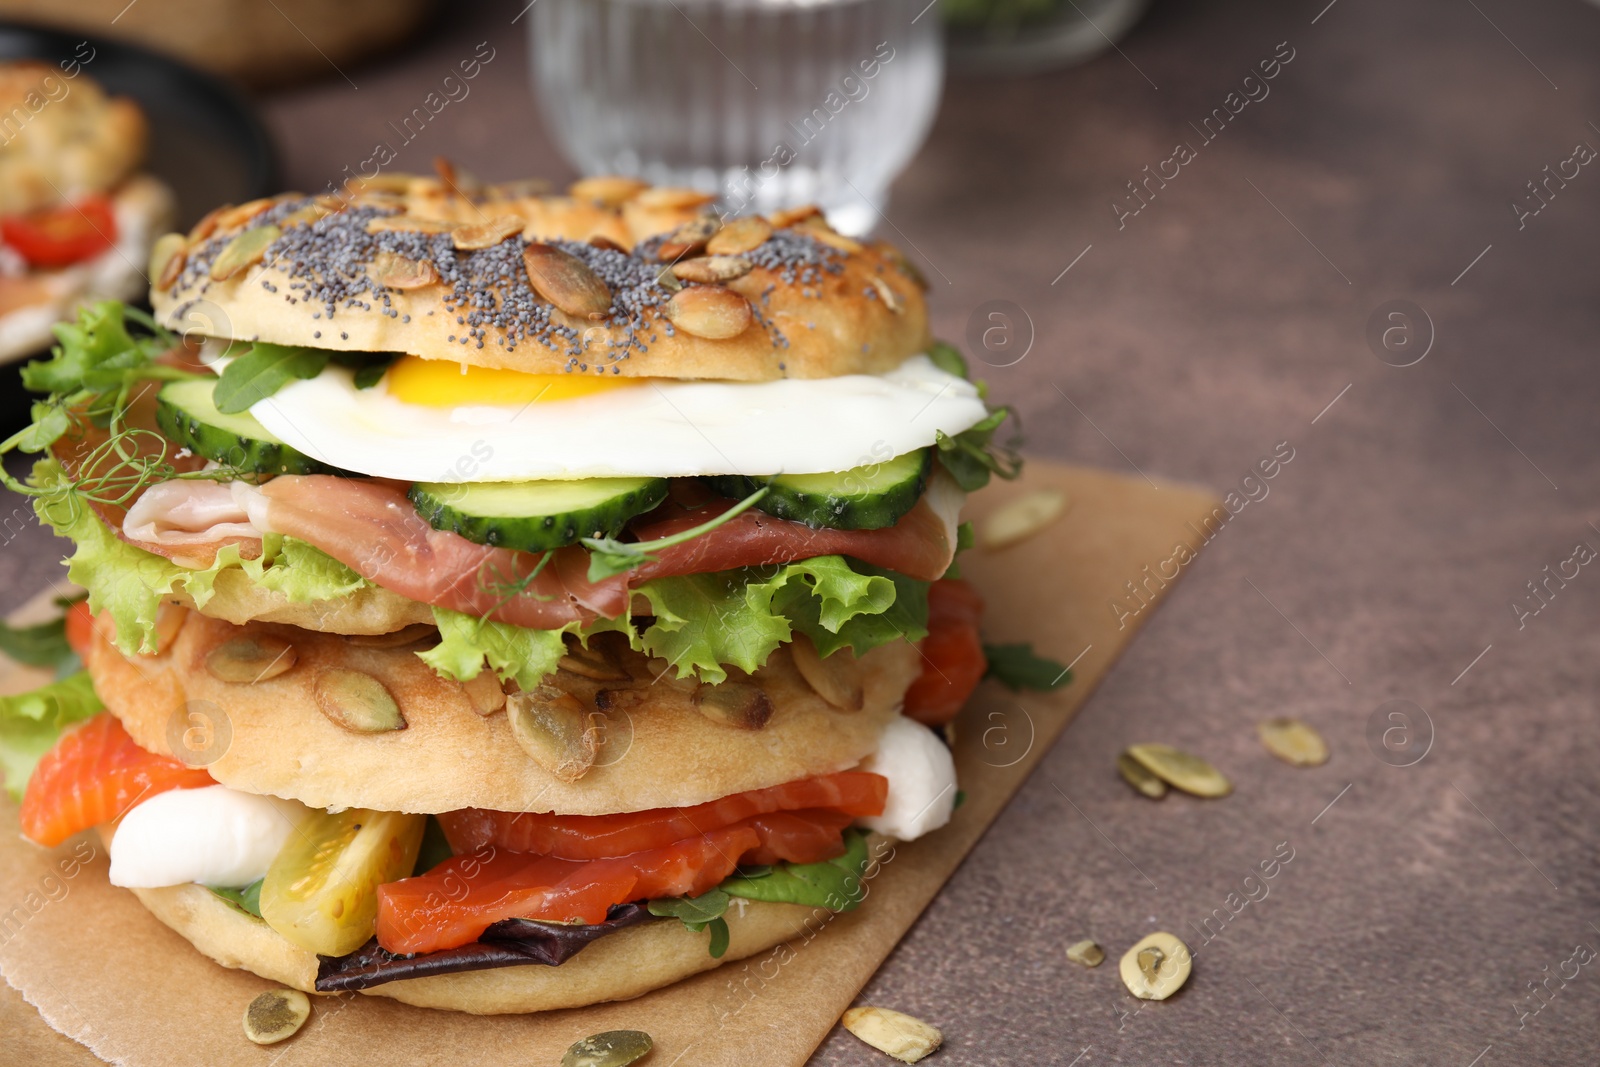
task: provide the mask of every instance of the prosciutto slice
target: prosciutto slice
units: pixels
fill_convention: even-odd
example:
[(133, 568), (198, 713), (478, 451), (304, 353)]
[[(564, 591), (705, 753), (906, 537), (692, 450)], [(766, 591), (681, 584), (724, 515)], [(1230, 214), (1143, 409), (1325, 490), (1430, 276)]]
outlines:
[[(785, 563), (823, 555), (844, 554), (916, 578), (933, 581), (945, 572), (954, 553), (954, 520), (962, 495), (953, 485), (937, 478), (924, 499), (894, 526), (879, 530), (819, 530), (749, 510), (693, 541), (656, 551), (656, 558), (630, 572), (595, 583), (587, 579), (588, 552), (574, 545), (545, 555), (475, 544), (456, 534), (431, 528), (406, 498), (402, 484), (307, 474), (274, 478), (261, 489), (268, 502), (264, 518), (268, 528), (317, 547), (383, 587), (413, 600), (531, 628), (549, 629), (624, 613), (629, 603), (629, 587), (654, 578)], [(671, 505), (634, 531), (640, 541), (660, 539), (704, 523), (733, 505), (720, 501), (692, 509)]]

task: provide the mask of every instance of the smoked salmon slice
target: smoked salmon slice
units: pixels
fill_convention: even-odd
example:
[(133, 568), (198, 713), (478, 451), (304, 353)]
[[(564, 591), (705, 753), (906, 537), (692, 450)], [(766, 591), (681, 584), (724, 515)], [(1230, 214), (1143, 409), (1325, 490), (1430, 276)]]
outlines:
[(20, 824), (25, 837), (50, 848), (83, 830), (115, 820), (148, 797), (175, 788), (195, 788), (217, 784), (204, 769), (189, 767), (176, 760), (154, 754), (138, 746), (111, 712), (102, 712), (64, 735), (39, 762), (28, 781), (20, 811)]

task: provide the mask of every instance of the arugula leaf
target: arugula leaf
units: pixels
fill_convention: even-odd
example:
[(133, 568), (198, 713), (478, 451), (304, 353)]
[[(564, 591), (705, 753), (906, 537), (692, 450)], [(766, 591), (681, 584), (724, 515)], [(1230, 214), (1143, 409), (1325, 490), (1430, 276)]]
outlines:
[(1053, 660), (1037, 655), (1028, 643), (999, 645), (983, 644), (983, 650), (989, 664), (984, 677), (993, 678), (1014, 691), (1022, 689), (1053, 690), (1069, 684), (1072, 679), (1070, 670)]
[(1021, 443), (1020, 425), (1004, 445), (994, 443), (993, 438), (996, 430), (1014, 413), (1010, 407), (1001, 407), (970, 428), (953, 436), (937, 430), (936, 440), (940, 462), (963, 490), (970, 493), (987, 485), (992, 473), (1010, 481), (1019, 475), (1023, 463), (1017, 451)]
[(259, 919), (261, 918), (260, 903), (260, 893), (264, 879), (259, 879), (243, 887), (227, 887), (207, 886), (213, 893), (227, 901), (235, 907)]
[(249, 351), (230, 362), (218, 380), (212, 397), (220, 413), (229, 414), (244, 412), (257, 402), (273, 395), (292, 380), (315, 378), (327, 365), (331, 354), (325, 350), (257, 342)]
[(368, 362), (355, 371), (353, 378), (353, 383), (358, 390), (370, 389), (379, 383), (398, 357), (390, 359)]
[(655, 558), (650, 552), (696, 539), (731, 520), (761, 500), (768, 493), (768, 487), (763, 486), (726, 511), (706, 522), (677, 534), (646, 542), (622, 542), (612, 538), (584, 538), (580, 541), (591, 553), (588, 581), (597, 582), (632, 569)]
[(820, 863), (806, 864), (783, 863), (775, 866), (770, 872), (754, 876), (738, 873), (723, 882), (718, 888), (727, 895), (761, 901), (799, 904), (841, 912), (855, 910), (866, 897), (862, 881), (870, 859), (865, 836), (855, 830), (847, 830), (844, 836), (847, 851), (842, 855)]
[(563, 636), (566, 630), (536, 630), (435, 607), (433, 613), (441, 635), (440, 644), (416, 654), (439, 674), (463, 682), (475, 677), (484, 669), (485, 659), (503, 681), (515, 680), (524, 691), (536, 688), (547, 675), (554, 672), (565, 651)]
[(16, 662), (30, 666), (53, 669), (75, 655), (65, 639), (65, 617), (30, 626), (13, 627), (0, 620), (0, 651)]
[(89, 717), (103, 710), (87, 672), (82, 671), (30, 692), (0, 698), (0, 768), (4, 773), (6, 787), (13, 799), (20, 800), (26, 783), (39, 759), (54, 746), (64, 728), (72, 723)]
[(964, 379), (969, 377), (969, 369), (964, 356), (956, 347), (946, 342), (936, 340), (928, 347), (927, 354), (930, 360), (941, 370)]
[(720, 959), (729, 947), (730, 932), (724, 917), (730, 903), (729, 895), (718, 887), (696, 897), (661, 898), (647, 902), (647, 909), (653, 915), (660, 917), (674, 917), (680, 919), (688, 930), (697, 933), (709, 927), (711, 931), (709, 951), (712, 958)]

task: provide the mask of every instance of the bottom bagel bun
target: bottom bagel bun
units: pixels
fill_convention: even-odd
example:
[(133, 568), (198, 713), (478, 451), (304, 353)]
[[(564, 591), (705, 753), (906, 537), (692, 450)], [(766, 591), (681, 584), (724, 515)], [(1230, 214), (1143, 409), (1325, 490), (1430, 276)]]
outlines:
[[(630, 999), (723, 964), (751, 956), (804, 933), (818, 911), (806, 906), (752, 901), (726, 914), (731, 944), (720, 959), (709, 956), (707, 932), (692, 933), (675, 919), (661, 919), (607, 934), (558, 966), (531, 964), (392, 981), (359, 992), (388, 997), (410, 1005), (480, 1014), (530, 1013)], [(217, 963), (314, 994), (319, 958), (280, 936), (264, 922), (236, 908), (205, 887), (194, 885), (132, 890), (151, 913)]]

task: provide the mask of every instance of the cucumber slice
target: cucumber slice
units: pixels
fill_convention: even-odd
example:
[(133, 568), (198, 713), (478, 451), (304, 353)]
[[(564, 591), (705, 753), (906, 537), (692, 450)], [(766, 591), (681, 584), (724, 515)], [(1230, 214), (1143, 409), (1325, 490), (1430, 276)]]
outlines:
[(216, 383), (214, 379), (190, 379), (168, 383), (159, 391), (157, 401), (157, 424), (170, 439), (196, 454), (219, 463), (255, 473), (298, 474), (329, 472), (334, 469), (290, 447), (278, 440), (249, 413), (223, 414), (216, 409), (212, 394)]
[(737, 475), (715, 476), (704, 479), (718, 494), (741, 499), (765, 484), (770, 492), (754, 506), (769, 514), (813, 526), (840, 529), (876, 529), (892, 526), (914, 506), (923, 493), (931, 466), (931, 449), (919, 449), (880, 463), (869, 464), (839, 473), (779, 475), (769, 479)]
[(476, 543), (529, 551), (542, 551), (569, 545), (584, 537), (613, 537), (620, 533), (628, 520), (659, 505), (667, 497), (667, 479), (642, 477), (472, 483), (415, 483), (408, 494), (418, 513), (436, 529), (452, 531)]

